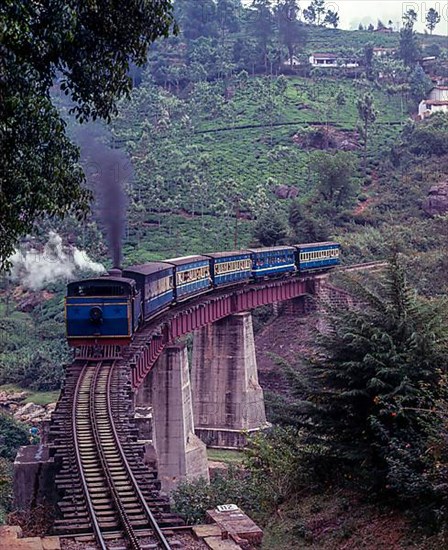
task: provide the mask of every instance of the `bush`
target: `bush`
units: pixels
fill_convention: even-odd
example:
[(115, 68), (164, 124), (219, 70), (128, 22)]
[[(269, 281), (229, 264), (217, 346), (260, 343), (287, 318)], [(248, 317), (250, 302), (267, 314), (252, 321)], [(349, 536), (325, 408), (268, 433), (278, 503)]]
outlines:
[(172, 498), (174, 502), (174, 510), (181, 515), (188, 524), (196, 524), (205, 522), (206, 511), (214, 508), (219, 505), (232, 503), (236, 504), (246, 511), (253, 510), (253, 501), (251, 497), (251, 488), (250, 479), (247, 473), (240, 469), (231, 466), (226, 474), (219, 474), (214, 477), (209, 484), (202, 478), (195, 481), (183, 483), (171, 493)]
[(14, 460), (19, 447), (28, 443), (28, 433), (25, 427), (17, 422), (9, 415), (0, 412), (0, 459)]
[(419, 155), (433, 155), (440, 156), (448, 153), (448, 116), (443, 113), (436, 113), (420, 124), (413, 127), (408, 138), (409, 140), (409, 148), (412, 153)]
[(313, 458), (313, 465), (319, 462), (333, 480), (342, 473), (365, 489), (389, 496), (411, 508), (418, 506), (433, 511), (434, 519), (443, 508), (446, 512), (446, 477), (448, 469), (448, 426), (446, 412), (448, 401), (446, 376), (448, 333), (444, 315), (445, 304), (436, 304), (417, 299), (413, 290), (408, 286), (404, 270), (394, 256), (385, 281), (378, 287), (367, 287), (353, 280), (348, 287), (362, 307), (346, 311), (332, 310), (327, 319), (328, 329), (319, 339), (319, 355), (312, 360), (309, 372), (309, 401), (302, 415), (305, 426), (313, 425), (307, 436), (308, 443), (322, 448), (320, 456)]

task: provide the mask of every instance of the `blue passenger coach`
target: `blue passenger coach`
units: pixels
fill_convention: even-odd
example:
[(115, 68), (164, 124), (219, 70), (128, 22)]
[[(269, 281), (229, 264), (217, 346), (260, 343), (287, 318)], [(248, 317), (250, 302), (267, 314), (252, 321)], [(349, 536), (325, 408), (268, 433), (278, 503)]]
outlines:
[(141, 297), (134, 280), (120, 277), (105, 276), (97, 279), (91, 279), (70, 283), (67, 288), (67, 295), (65, 300), (67, 336), (69, 340), (78, 338), (104, 341), (108, 339), (114, 342), (121, 341), (129, 341), (137, 329), (141, 312)]
[(138, 265), (127, 268), (123, 271), (123, 276), (132, 279), (136, 281), (138, 290), (142, 293), (143, 317), (146, 319), (168, 306), (174, 300), (174, 268), (162, 262), (152, 262), (146, 264)]
[(257, 279), (269, 276), (279, 275), (284, 273), (296, 271), (295, 261), (296, 251), (294, 247), (285, 246), (281, 247), (275, 247), (259, 249), (251, 249), (247, 250), (251, 253), (252, 265), (252, 278)]
[(252, 266), (251, 253), (248, 251), (236, 251), (234, 252), (227, 252), (209, 253), (205, 255), (211, 259), (211, 274), (213, 285), (217, 287), (224, 285), (232, 284), (248, 280), (251, 276)]
[(163, 263), (170, 265), (174, 267), (174, 299), (179, 300), (204, 291), (212, 287), (210, 271), (210, 259), (204, 256), (189, 256), (185, 257), (166, 260)]
[(340, 264), (340, 244), (335, 242), (325, 242), (321, 243), (314, 243), (297, 245), (297, 264), (300, 272), (323, 269), (334, 267)]

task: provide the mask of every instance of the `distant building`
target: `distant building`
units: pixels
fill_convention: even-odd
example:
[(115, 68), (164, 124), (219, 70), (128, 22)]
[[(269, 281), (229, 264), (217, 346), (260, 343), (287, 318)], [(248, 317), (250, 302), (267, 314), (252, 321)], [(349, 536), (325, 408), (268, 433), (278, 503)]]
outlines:
[(448, 113), (448, 100), (432, 100), (426, 99), (428, 100), (422, 100), (419, 105), (419, 109), (418, 118), (422, 120), (430, 116), (436, 112), (443, 112)]
[(394, 32), (394, 31), (392, 27), (381, 27), (374, 30), (374, 32), (389, 34)]
[(298, 67), (302, 65), (301, 61), (300, 60), (297, 56), (294, 55), (292, 58), (292, 65), (289, 58), (283, 62), (283, 65), (289, 67)]
[(422, 120), (426, 118), (436, 112), (448, 112), (448, 86), (434, 86), (430, 91), (427, 99), (422, 100), (419, 105), (418, 117)]
[(448, 100), (448, 86), (440, 85), (438, 85), (433, 87), (430, 91), (428, 95), (428, 99), (431, 100), (439, 100), (441, 101)]
[(309, 62), (313, 67), (336, 68), (354, 68), (359, 67), (359, 63), (356, 61), (341, 59), (338, 55), (330, 53), (313, 53), (309, 58)]
[(428, 95), (428, 99), (421, 101), (418, 107), (418, 117), (422, 120), (430, 116), (434, 113), (439, 112), (448, 113), (448, 86), (434, 86), (430, 91)]
[(382, 57), (394, 54), (397, 50), (393, 48), (379, 47), (374, 47), (373, 50), (373, 55), (376, 57)]

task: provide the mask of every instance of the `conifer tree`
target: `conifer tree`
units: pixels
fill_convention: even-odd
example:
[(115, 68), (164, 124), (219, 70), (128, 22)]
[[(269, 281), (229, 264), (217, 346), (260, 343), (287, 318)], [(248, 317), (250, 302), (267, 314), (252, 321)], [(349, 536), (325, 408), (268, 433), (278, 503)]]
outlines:
[(390, 261), (386, 278), (376, 291), (352, 280), (349, 291), (359, 300), (359, 307), (348, 310), (330, 310), (327, 317), (328, 330), (318, 338), (319, 354), (309, 367), (311, 384), (308, 388), (308, 406), (302, 409), (302, 417), (310, 427), (308, 441), (310, 448), (319, 449), (318, 454), (327, 471), (339, 472), (362, 481), (369, 489), (392, 493), (404, 500), (419, 502), (428, 499), (433, 504), (443, 499), (442, 453), (446, 464), (447, 443), (441, 441), (440, 432), (446, 428), (446, 420), (439, 412), (440, 401), (446, 405), (446, 358), (447, 328), (443, 318), (443, 308), (418, 299), (408, 284), (404, 270), (395, 255)]

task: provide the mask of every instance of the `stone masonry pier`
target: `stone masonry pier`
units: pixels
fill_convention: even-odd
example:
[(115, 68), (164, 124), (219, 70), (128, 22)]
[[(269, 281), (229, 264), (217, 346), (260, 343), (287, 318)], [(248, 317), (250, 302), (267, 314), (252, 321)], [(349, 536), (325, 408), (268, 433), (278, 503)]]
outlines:
[(242, 448), (246, 443), (246, 436), (269, 426), (266, 420), (263, 392), (258, 382), (257, 367), (251, 313), (241, 313), (229, 316), (194, 332), (192, 368), (192, 390), (195, 431), (202, 441), (211, 447), (232, 448)]
[(178, 486), (180, 482), (204, 477), (208, 482), (209, 477), (207, 459), (206, 446), (195, 434), (193, 422), (193, 416), (187, 347), (183, 344), (168, 346), (154, 366), (151, 376), (151, 400), (153, 412), (153, 440), (157, 456), (158, 468), (158, 475), (163, 490), (167, 493)]

